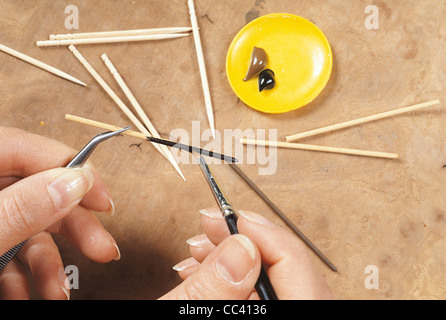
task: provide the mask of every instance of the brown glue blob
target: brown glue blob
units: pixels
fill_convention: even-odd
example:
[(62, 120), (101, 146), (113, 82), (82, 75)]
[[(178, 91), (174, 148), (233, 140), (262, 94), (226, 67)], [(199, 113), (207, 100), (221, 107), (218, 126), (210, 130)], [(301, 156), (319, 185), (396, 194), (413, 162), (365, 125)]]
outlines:
[(269, 69), (265, 69), (267, 70), (262, 71), (260, 75), (259, 76), (259, 91), (261, 92), (265, 90), (270, 90), (274, 88), (276, 84), (275, 75), (273, 71)]
[(268, 62), (268, 57), (264, 49), (254, 47), (251, 57), (250, 67), (249, 68), (246, 76), (244, 80), (245, 81), (247, 81), (251, 79), (265, 68)]

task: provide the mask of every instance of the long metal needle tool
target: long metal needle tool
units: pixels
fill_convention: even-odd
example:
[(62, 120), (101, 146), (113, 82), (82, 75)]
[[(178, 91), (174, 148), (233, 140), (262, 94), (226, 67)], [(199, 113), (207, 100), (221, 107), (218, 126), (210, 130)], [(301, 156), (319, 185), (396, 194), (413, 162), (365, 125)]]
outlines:
[[(124, 132), (124, 134), (136, 138), (178, 149), (191, 153), (195, 152), (201, 155), (210, 157), (222, 160), (231, 163), (235, 163), (239, 161), (232, 157), (228, 156), (215, 152), (188, 145), (183, 144), (167, 140), (161, 139), (146, 135), (140, 132), (130, 131), (131, 130)], [(119, 130), (120, 127), (88, 119), (68, 114), (65, 117), (66, 120), (72, 121), (83, 124), (99, 128), (106, 130)]]
[[(237, 222), (238, 218), (232, 206), (227, 199), (224, 193), (220, 187), (218, 182), (211, 171), (206, 162), (204, 158), (200, 156), (199, 160), (199, 164), (202, 171), (208, 183), (224, 217), (230, 232), (232, 235), (239, 234), (237, 226)], [(279, 300), (272, 285), (265, 271), (262, 266), (259, 278), (256, 284), (255, 289), (261, 300)]]
[(205, 156), (222, 160), (231, 163), (235, 163), (239, 161), (236, 158), (228, 156), (218, 153), (211, 151), (206, 150), (196, 147), (166, 140), (152, 137), (147, 137), (147, 140), (151, 142), (164, 145), (175, 148), (192, 153), (194, 152), (199, 154)]
[[(96, 136), (79, 152), (67, 166), (67, 168), (73, 168), (82, 167), (86, 162), (91, 155), (99, 144), (105, 141), (126, 131), (131, 129), (131, 127), (127, 127), (118, 131), (102, 133)], [(4, 269), (22, 248), (26, 242), (26, 240), (10, 250), (0, 257), (0, 273)]]
[(239, 167), (233, 164), (228, 165), (248, 184), (267, 205), (273, 210), (292, 231), (313, 251), (332, 271), (337, 272), (338, 271), (334, 264), (319, 250), (303, 232), (299, 230), (287, 216), (266, 196), (242, 171)]

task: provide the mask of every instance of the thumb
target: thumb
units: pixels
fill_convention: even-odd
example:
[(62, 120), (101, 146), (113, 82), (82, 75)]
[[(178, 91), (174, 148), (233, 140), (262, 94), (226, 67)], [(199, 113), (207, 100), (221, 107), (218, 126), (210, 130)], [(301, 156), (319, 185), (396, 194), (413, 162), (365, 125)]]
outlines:
[(248, 299), (253, 291), (259, 275), (261, 266), (261, 258), (258, 250), (251, 240), (245, 236), (241, 235), (236, 235), (228, 238), (224, 241), (205, 259), (196, 272), (189, 277), (179, 286), (160, 299), (177, 300), (237, 300)]
[(84, 196), (91, 188), (94, 182), (94, 178), (92, 174), (89, 170), (81, 168), (71, 169), (61, 168), (47, 171), (28, 177), (5, 189), (0, 192), (0, 254), (2, 254), (14, 246), (45, 230), (49, 227), (65, 217), (69, 213), (78, 205)]

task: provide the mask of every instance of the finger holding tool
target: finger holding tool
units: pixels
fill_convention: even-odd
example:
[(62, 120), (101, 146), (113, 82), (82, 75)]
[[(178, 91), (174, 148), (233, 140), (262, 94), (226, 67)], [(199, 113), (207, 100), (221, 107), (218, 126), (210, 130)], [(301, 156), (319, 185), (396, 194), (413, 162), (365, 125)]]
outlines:
[[(67, 168), (73, 168), (82, 167), (97, 147), (101, 143), (126, 131), (131, 129), (131, 127), (127, 127), (118, 131), (102, 133), (96, 136), (79, 152), (67, 166)], [(0, 257), (0, 273), (18, 253), (22, 248), (26, 242), (26, 240), (10, 250)]]
[[(208, 166), (204, 158), (200, 156), (201, 157), (197, 160), (203, 173), (223, 215), (228, 227), (230, 232), (232, 235), (239, 234), (237, 226), (237, 222), (238, 218), (232, 206), (227, 199), (218, 182)], [(265, 271), (262, 266), (259, 278), (255, 286), (256, 291), (259, 296), (261, 300), (279, 300), (272, 285)]]

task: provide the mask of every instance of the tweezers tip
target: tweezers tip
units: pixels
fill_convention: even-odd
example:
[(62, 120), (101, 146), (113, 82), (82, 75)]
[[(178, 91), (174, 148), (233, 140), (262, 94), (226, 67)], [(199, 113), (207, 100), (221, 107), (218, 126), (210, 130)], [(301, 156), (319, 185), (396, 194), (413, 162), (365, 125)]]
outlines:
[(126, 131), (131, 130), (131, 126), (127, 126), (129, 127), (126, 127), (122, 129), (117, 131), (117, 133), (122, 133)]

